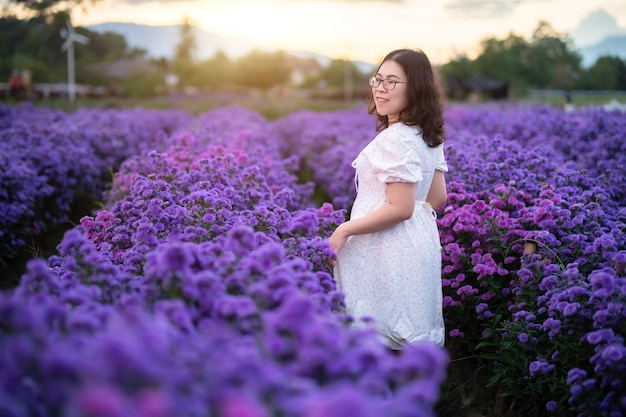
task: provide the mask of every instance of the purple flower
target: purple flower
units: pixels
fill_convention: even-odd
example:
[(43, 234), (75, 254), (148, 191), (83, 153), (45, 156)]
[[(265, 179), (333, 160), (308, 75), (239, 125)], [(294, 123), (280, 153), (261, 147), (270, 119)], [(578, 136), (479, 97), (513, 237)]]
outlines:
[(572, 368), (568, 373), (567, 383), (571, 385), (587, 377), (587, 373), (585, 370), (578, 368)]
[(138, 417), (165, 417), (171, 414), (171, 411), (169, 403), (164, 394), (153, 389), (145, 389), (138, 394), (134, 402), (134, 407)]
[(610, 344), (604, 347), (601, 351), (601, 356), (603, 360), (617, 364), (619, 364), (626, 355), (626, 349), (623, 345), (619, 345), (616, 343)]
[(250, 252), (253, 247), (254, 241), (254, 233), (252, 228), (240, 225), (235, 227), (227, 234), (226, 247), (234, 253), (241, 256), (246, 254)]
[[(0, 342), (6, 361), (0, 360), (0, 377), (26, 375), (23, 363), (40, 372), (31, 384), (40, 397), (37, 413), (49, 414), (63, 408), (78, 416), (81, 395), (92, 412), (156, 417), (207, 413), (253, 415), (369, 415), (431, 415), (445, 363), (435, 350), (408, 349), (396, 357), (387, 353), (377, 339), (371, 321), (367, 332), (349, 328), (342, 297), (324, 260), (330, 255), (326, 238), (343, 221), (355, 197), (351, 161), (374, 135), (375, 122), (362, 111), (317, 113), (297, 112), (271, 123), (252, 111), (240, 108), (219, 109), (194, 117), (176, 112), (120, 111), (78, 111), (76, 115), (33, 111), (15, 113), (0, 105), (0, 135), (7, 147), (0, 156), (14, 200), (0, 203), (0, 224), (5, 254), (67, 216), (77, 189), (98, 197), (104, 188), (102, 171), (112, 167), (117, 174), (105, 196), (105, 209), (84, 218), (59, 246), (59, 253), (46, 264), (33, 262), (14, 293), (0, 295), (0, 319), (7, 334)], [(570, 403), (577, 414), (614, 413), (623, 407), (621, 377), (624, 352), (619, 328), (623, 318), (625, 197), (623, 116), (595, 110), (569, 113), (543, 107), (452, 106), (447, 111), (446, 159), (454, 170), (448, 185), (448, 203), (437, 215), (442, 251), (444, 313), (451, 337), (461, 337), (472, 347), (486, 337), (496, 350), (515, 338), (525, 345), (532, 360), (527, 370), (511, 375), (519, 384), (554, 386), (556, 394), (538, 394), (549, 412), (559, 405), (547, 395), (563, 395), (568, 388), (553, 371), (564, 359), (581, 367), (569, 371)], [(19, 389), (11, 394), (10, 403), (28, 407), (32, 399)], [(313, 188), (330, 201), (319, 208), (313, 200)], [(102, 404), (86, 394), (91, 389), (103, 389)], [(535, 254), (524, 253), (524, 241), (537, 241)], [(509, 376), (503, 360), (495, 371)], [(572, 349), (585, 340), (592, 349)], [(59, 404), (55, 410), (46, 409), (46, 404)]]
[(244, 395), (238, 395), (232, 394), (218, 400), (218, 412), (220, 416), (227, 417), (268, 417), (269, 415), (265, 407), (253, 398), (248, 398)]
[(128, 411), (128, 405), (123, 393), (117, 388), (110, 386), (94, 386), (85, 388), (78, 394), (76, 408), (80, 414), (98, 417), (124, 417)]
[(550, 364), (547, 360), (542, 358), (537, 360), (530, 363), (529, 368), (529, 372), (531, 377), (536, 377), (539, 373), (544, 375), (556, 369), (554, 364)]
[(484, 303), (481, 303), (476, 306), (476, 313), (479, 314), (485, 311), (488, 307), (488, 305)]
[(587, 333), (586, 338), (587, 342), (593, 345), (597, 345), (601, 342), (607, 342), (611, 341), (614, 337), (614, 333), (612, 329), (603, 329)]
[(575, 398), (579, 396), (583, 393), (583, 389), (582, 385), (576, 384), (570, 388), (570, 394)]
[(449, 333), (450, 337), (455, 338), (463, 338), (465, 333), (458, 329), (452, 329)]
[(578, 303), (567, 303), (567, 304), (563, 309), (563, 314), (566, 316), (570, 316), (576, 313), (576, 312), (580, 306), (580, 304)]
[(302, 417), (350, 417), (356, 415), (366, 417), (374, 417), (379, 416), (382, 410), (378, 410), (376, 406), (370, 402), (369, 398), (360, 392), (350, 388), (346, 387), (338, 390), (334, 390), (310, 400), (301, 412)]

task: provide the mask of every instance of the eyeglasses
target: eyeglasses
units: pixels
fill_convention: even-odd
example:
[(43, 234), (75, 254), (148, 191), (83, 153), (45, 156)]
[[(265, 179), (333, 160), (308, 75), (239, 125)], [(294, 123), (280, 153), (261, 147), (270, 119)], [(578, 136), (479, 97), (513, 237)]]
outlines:
[(371, 77), (369, 80), (369, 85), (372, 87), (376, 88), (382, 83), (384, 89), (389, 90), (393, 90), (398, 83), (407, 83), (405, 82), (404, 82), (393, 80), (388, 79), (382, 80), (375, 77)]

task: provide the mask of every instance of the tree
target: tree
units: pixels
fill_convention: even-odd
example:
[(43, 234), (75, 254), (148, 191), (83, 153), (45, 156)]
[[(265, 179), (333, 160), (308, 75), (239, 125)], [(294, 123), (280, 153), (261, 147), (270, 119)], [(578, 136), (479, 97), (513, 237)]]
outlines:
[(616, 56), (602, 56), (596, 61), (594, 65), (587, 70), (582, 79), (581, 84), (583, 88), (595, 90), (626, 90), (626, 61), (623, 60)]
[(9, 0), (9, 3), (12, 3), (20, 7), (26, 11), (30, 11), (36, 15), (50, 15), (60, 11), (68, 11), (76, 7), (86, 7), (87, 4), (95, 4), (101, 0)]
[(182, 25), (180, 28), (180, 40), (176, 47), (173, 65), (174, 73), (178, 76), (180, 86), (190, 86), (195, 71), (194, 64), (194, 55), (197, 48), (196, 40), (193, 31), (193, 27), (190, 23), (189, 18), (185, 17)]
[(484, 39), (481, 43), (481, 50), (476, 59), (471, 60), (466, 57), (460, 57), (443, 66), (441, 71), (446, 80), (456, 79), (463, 80), (476, 76), (483, 76), (502, 81), (509, 81), (514, 95), (524, 95), (529, 88), (541, 88), (566, 89), (573, 88), (581, 72), (580, 63), (581, 58), (573, 49), (568, 38), (558, 33), (546, 21), (540, 21), (529, 40), (513, 33), (502, 39), (491, 37)]
[(89, 61), (110, 61), (123, 57), (127, 58), (144, 57), (148, 54), (145, 49), (137, 48), (129, 48), (128, 44), (124, 36), (113, 32), (106, 32), (100, 33), (91, 31), (81, 28), (76, 28), (77, 32), (79, 31), (90, 39), (89, 45), (86, 49), (85, 54)]
[(459, 55), (447, 63), (442, 65), (439, 69), (439, 73), (441, 74), (442, 84), (444, 86), (446, 94), (450, 99), (460, 99), (465, 97), (467, 93), (467, 90), (463, 83), (466, 80), (472, 78), (475, 72), (474, 67), (474, 62), (465, 55)]
[(195, 53), (197, 48), (196, 40), (193, 32), (193, 28), (188, 17), (185, 17), (183, 23), (180, 28), (180, 38), (179, 42), (176, 47), (175, 56), (175, 60), (188, 63), (193, 62)]
[[(67, 61), (60, 49), (64, 40), (60, 35), (60, 30), (65, 27), (70, 12), (58, 12), (48, 16), (38, 16), (28, 19), (19, 19), (14, 16), (0, 17), (0, 75), (1, 79), (7, 79), (12, 70), (30, 70), (34, 83), (49, 82), (66, 82)], [(77, 82), (91, 84), (100, 84), (101, 80), (88, 71), (89, 64), (105, 61), (111, 61), (123, 58), (143, 56), (145, 51), (138, 49), (129, 49), (124, 37), (118, 34), (93, 32), (81, 27), (76, 27), (76, 32), (91, 39), (89, 45), (76, 44), (75, 48), (77, 68), (76, 78)]]
[(324, 68), (321, 74), (321, 78), (327, 82), (329, 88), (344, 88), (347, 74), (349, 71), (351, 80), (354, 88), (354, 83), (360, 80), (359, 74), (359, 70), (353, 62), (340, 59), (333, 59), (328, 66)]
[(236, 81), (247, 87), (257, 88), (265, 90), (278, 85), (286, 83), (291, 75), (291, 71), (288, 65), (285, 53), (282, 51), (271, 53), (255, 50), (238, 59), (235, 66)]
[(454, 78), (461, 80), (468, 79), (473, 75), (474, 71), (472, 67), (473, 62), (465, 55), (459, 55), (447, 63), (443, 64), (441, 67), (440, 72), (444, 80)]
[(234, 65), (223, 51), (218, 50), (213, 57), (200, 63), (195, 66), (196, 70), (193, 75), (192, 82), (194, 86), (201, 87), (206, 87), (212, 89), (219, 90), (229, 86), (233, 80), (233, 67)]
[(529, 76), (533, 81), (534, 86), (540, 88), (569, 89), (573, 87), (575, 79), (580, 71), (580, 64), (581, 58), (575, 51), (571, 50), (570, 42), (568, 38), (555, 31), (550, 24), (544, 21), (540, 21), (531, 38), (529, 61)]
[(504, 81), (511, 81), (515, 80), (518, 86), (525, 86), (527, 83), (525, 79), (525, 73), (528, 67), (529, 55), (529, 44), (520, 36), (510, 33), (506, 39), (499, 40), (495, 38), (489, 38), (482, 41), (482, 52), (476, 59), (474, 63), (475, 75), (482, 75), (491, 78)]
[[(66, 74), (67, 59), (60, 51), (63, 40), (59, 33), (61, 28), (65, 27), (68, 16), (64, 11), (48, 17), (38, 16), (26, 20), (22, 20), (12, 16), (5, 18), (0, 18), (0, 36), (3, 40), (0, 47), (0, 64), (3, 78), (7, 77), (11, 70), (30, 70), (36, 82), (46, 82), (62, 81), (62, 74)], [(77, 58), (81, 55), (77, 47)]]

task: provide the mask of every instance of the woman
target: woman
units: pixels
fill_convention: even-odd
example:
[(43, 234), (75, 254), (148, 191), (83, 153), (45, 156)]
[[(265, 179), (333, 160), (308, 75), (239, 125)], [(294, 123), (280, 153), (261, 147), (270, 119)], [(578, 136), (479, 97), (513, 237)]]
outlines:
[(371, 93), (369, 100), (368, 113), (377, 115), (378, 134), (361, 152), (351, 165), (356, 168), (357, 194), (349, 220), (338, 227), (328, 240), (337, 255), (334, 267), (334, 276), (346, 299), (347, 313), (355, 318), (354, 327), (366, 327), (363, 317), (371, 317), (382, 341), (391, 349), (400, 349), (404, 346), (427, 339), (443, 346), (445, 335), (442, 308), (441, 265), (441, 248), (434, 209), (444, 204), (447, 198), (444, 174), (447, 170), (443, 149), (444, 134), (443, 99), (428, 57), (423, 52), (401, 48), (388, 54), (378, 68), (375, 76), (370, 79)]

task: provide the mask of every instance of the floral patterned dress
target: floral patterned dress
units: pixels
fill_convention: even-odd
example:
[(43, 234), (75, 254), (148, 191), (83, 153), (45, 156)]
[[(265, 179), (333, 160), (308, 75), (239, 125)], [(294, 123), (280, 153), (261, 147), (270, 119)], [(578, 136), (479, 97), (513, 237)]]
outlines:
[(431, 149), (424, 141), (418, 127), (397, 123), (380, 132), (361, 152), (351, 165), (356, 168), (357, 196), (351, 212), (351, 219), (363, 216), (386, 204), (386, 182), (405, 182), (416, 183), (416, 204), (411, 218), (381, 232), (351, 236), (339, 253), (334, 275), (339, 288), (345, 294), (347, 313), (355, 318), (354, 327), (368, 327), (368, 321), (362, 318), (372, 319), (382, 341), (394, 350), (425, 339), (443, 345), (445, 336), (442, 307), (441, 260), (441, 246), (436, 221), (436, 213), (429, 204), (425, 202), (435, 170), (448, 171), (442, 145)]

